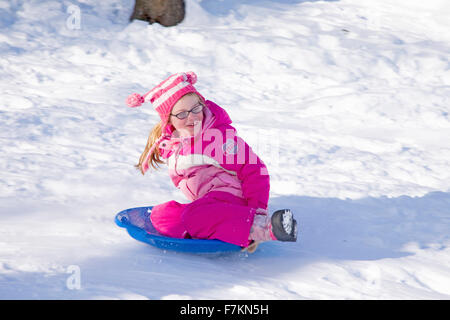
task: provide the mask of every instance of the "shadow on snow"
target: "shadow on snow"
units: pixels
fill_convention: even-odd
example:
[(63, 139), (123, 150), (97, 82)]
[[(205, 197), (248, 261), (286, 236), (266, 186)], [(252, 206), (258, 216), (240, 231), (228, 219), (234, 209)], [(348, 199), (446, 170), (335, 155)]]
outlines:
[(413, 243), (419, 248), (437, 244), (445, 245), (450, 233), (450, 193), (432, 192), (422, 197), (368, 198), (358, 200), (299, 196), (282, 196), (271, 199), (270, 206), (271, 211), (282, 208), (291, 208), (300, 226), (299, 239), (297, 243), (270, 242), (262, 244), (254, 254), (239, 253), (219, 255), (200, 255), (163, 251), (138, 242), (130, 238), (130, 249), (117, 256), (107, 258), (91, 259), (81, 265), (86, 281), (83, 297), (90, 297), (102, 295), (110, 297), (115, 295), (120, 297), (120, 292), (131, 292), (155, 299), (174, 294), (181, 296), (197, 296), (199, 292), (204, 296), (222, 289), (270, 279), (279, 274), (294, 272), (309, 264), (319, 261), (347, 260), (354, 261), (366, 261), (390, 258), (399, 258), (416, 254), (404, 246)]
[[(218, 16), (226, 16), (231, 12), (237, 9), (242, 5), (249, 5), (262, 7), (266, 7), (272, 4), (293, 4), (291, 5), (307, 2), (316, 2), (320, 0), (267, 0), (263, 1), (245, 0), (229, 0), (225, 1), (209, 0), (202, 0), (200, 3), (201, 7), (210, 14)], [(324, 0), (330, 2), (337, 1), (339, 0)]]
[[(245, 293), (246, 287), (269, 281), (276, 281), (279, 275), (293, 273), (315, 262), (369, 261), (389, 258), (393, 259), (415, 254), (414, 250), (404, 247), (414, 242), (414, 248), (426, 248), (431, 245), (444, 247), (448, 241), (450, 233), (450, 193), (432, 192), (422, 197), (366, 198), (358, 200), (299, 196), (279, 196), (271, 199), (269, 210), (291, 208), (300, 226), (298, 243), (271, 242), (262, 244), (254, 254), (239, 253), (216, 255), (201, 255), (164, 251), (139, 242), (124, 234), (120, 249), (111, 248), (111, 255), (80, 260), (74, 259), (73, 263), (80, 267), (81, 290), (69, 290), (65, 284), (70, 274), (58, 273), (52, 274), (23, 272), (13, 275), (1, 275), (0, 282), (3, 286), (0, 295), (4, 298), (73, 299), (122, 299), (144, 297), (152, 299), (190, 297), (223, 297), (222, 291)], [(115, 213), (111, 213), (111, 229), (117, 228), (113, 221)]]

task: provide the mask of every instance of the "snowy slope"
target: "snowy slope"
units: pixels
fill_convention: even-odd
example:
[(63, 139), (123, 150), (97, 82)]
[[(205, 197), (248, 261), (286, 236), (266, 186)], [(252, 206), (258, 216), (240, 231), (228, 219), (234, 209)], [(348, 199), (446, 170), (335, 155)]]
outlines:
[[(2, 153), (0, 168), (0, 299), (421, 299), (450, 299), (450, 26), (450, 5), (445, 0), (350, 0), (328, 1), (275, 0), (187, 0), (187, 17), (179, 26), (167, 28), (138, 21), (128, 24), (134, 0), (93, 1), (0, 0), (0, 140)], [(146, 142), (148, 132), (158, 118), (149, 105), (138, 109), (125, 108), (124, 99), (132, 92), (144, 93), (172, 72), (194, 70), (199, 76), (198, 88), (203, 95), (226, 108), (239, 132), (267, 163), (271, 177), (271, 209), (290, 207), (300, 223), (300, 241), (294, 244), (264, 243), (253, 255), (201, 256), (161, 251), (135, 241), (112, 223), (115, 213), (125, 208), (154, 204), (170, 200), (186, 201), (169, 180), (164, 169), (143, 177), (133, 168)]]

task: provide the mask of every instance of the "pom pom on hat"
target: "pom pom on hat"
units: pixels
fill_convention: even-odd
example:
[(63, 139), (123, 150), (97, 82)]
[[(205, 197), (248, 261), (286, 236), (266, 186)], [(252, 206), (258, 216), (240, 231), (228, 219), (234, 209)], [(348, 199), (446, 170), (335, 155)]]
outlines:
[(133, 93), (127, 97), (126, 102), (127, 106), (132, 108), (141, 106), (144, 101), (144, 97), (137, 93)]
[(194, 84), (197, 82), (197, 76), (194, 72), (190, 71), (185, 73), (187, 77), (187, 81), (191, 84), (193, 85)]

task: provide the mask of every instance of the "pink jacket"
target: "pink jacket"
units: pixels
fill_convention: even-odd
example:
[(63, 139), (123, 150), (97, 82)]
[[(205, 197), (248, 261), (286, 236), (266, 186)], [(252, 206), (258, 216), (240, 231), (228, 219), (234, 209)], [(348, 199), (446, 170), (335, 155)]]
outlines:
[(268, 172), (266, 166), (252, 150), (243, 139), (237, 136), (236, 130), (230, 125), (232, 122), (226, 111), (211, 101), (206, 101), (201, 132), (197, 132), (191, 137), (175, 137), (173, 126), (165, 128), (170, 135), (162, 140), (159, 145), (161, 157), (166, 160), (169, 167), (169, 174), (176, 187), (182, 190), (189, 200), (194, 200), (200, 198), (210, 191), (224, 191), (245, 199), (249, 207), (267, 209), (270, 185)]

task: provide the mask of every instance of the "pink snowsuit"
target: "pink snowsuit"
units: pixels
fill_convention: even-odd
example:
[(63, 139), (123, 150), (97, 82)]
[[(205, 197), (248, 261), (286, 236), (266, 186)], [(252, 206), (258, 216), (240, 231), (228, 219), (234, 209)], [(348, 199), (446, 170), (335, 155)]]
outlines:
[(157, 205), (153, 209), (150, 217), (153, 225), (161, 233), (168, 236), (178, 238), (217, 239), (245, 247), (250, 243), (248, 239), (255, 213), (258, 208), (267, 209), (270, 188), (269, 177), (266, 166), (245, 142), (236, 135), (236, 130), (230, 125), (232, 122), (225, 110), (210, 101), (206, 101), (206, 106), (203, 110), (204, 115), (201, 132), (197, 132), (191, 137), (175, 137), (174, 128), (170, 125), (166, 129), (169, 136), (160, 141), (159, 148), (161, 157), (166, 159), (169, 169), (169, 174), (173, 182), (192, 202), (185, 204), (172, 201)]

